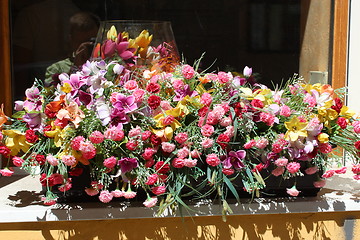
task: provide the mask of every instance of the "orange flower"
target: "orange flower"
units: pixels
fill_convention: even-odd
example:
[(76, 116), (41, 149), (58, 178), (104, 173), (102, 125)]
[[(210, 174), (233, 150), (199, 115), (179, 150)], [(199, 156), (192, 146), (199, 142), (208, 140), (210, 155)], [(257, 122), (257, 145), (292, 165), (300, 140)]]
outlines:
[(59, 101), (55, 101), (51, 102), (50, 103), (46, 105), (46, 110), (50, 112), (56, 112), (54, 113), (58, 112), (61, 108), (63, 108), (65, 102), (64, 97), (65, 99), (65, 95), (61, 95), (63, 96), (60, 96), (60, 100)]
[(3, 110), (4, 106), (2, 103), (0, 110), (0, 128), (1, 128), (3, 124), (7, 122), (8, 118), (5, 114)]
[(320, 89), (320, 92), (321, 94), (327, 92), (325, 93), (330, 93), (328, 94), (333, 95), (334, 91), (334, 90), (331, 85), (327, 84), (323, 85), (322, 85)]

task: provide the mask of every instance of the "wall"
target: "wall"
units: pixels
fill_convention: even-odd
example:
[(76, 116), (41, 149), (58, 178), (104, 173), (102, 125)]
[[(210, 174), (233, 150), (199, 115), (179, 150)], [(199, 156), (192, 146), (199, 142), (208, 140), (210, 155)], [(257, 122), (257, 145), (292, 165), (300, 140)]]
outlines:
[(360, 213), (356, 212), (344, 212), (342, 213), (291, 214), (228, 216), (227, 222), (223, 222), (220, 216), (185, 218), (183, 222), (181, 218), (130, 219), (91, 221), (81, 221), (24, 223), (0, 224), (0, 239), (25, 239), (29, 240), (36, 239), (119, 239), (232, 239), (254, 240), (259, 239), (340, 239), (355, 239), (360, 233)]
[(314, 71), (329, 72), (329, 62), (330, 26), (331, 4), (331, 0), (314, 1), (308, 0), (303, 0), (301, 8), (302, 13), (301, 16), (301, 25), (302, 31), (300, 53), (300, 61), (299, 72), (308, 82), (310, 74), (309, 71)]

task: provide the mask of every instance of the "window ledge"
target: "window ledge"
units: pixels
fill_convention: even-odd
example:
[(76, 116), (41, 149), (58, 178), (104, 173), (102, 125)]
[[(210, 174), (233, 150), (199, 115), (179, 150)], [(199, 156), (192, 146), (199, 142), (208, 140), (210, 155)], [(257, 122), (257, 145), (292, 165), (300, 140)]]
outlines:
[[(0, 177), (0, 187), (1, 191), (0, 198), (0, 223), (11, 222), (63, 221), (68, 220), (120, 219), (139, 218), (152, 218), (157, 216), (156, 213), (157, 208), (149, 209), (145, 207), (140, 202), (132, 202), (118, 201), (105, 204), (98, 202), (62, 204), (58, 204), (51, 206), (44, 206), (40, 200), (40, 195), (41, 187), (39, 183), (39, 179), (19, 173), (11, 178), (4, 177)], [(257, 198), (252, 201), (249, 199), (241, 199), (241, 204), (234, 202), (229, 202), (229, 205), (235, 215), (264, 214), (301, 213), (335, 212), (350, 211), (360, 211), (360, 182), (353, 180), (351, 175), (338, 175), (328, 180), (327, 184), (319, 193), (317, 197), (277, 198)], [(188, 213), (184, 211), (184, 216), (208, 216), (221, 215), (221, 207), (217, 204), (210, 201), (201, 201), (203, 202), (190, 203), (191, 207), (197, 211)], [(181, 215), (168, 212), (161, 217), (172, 217)]]

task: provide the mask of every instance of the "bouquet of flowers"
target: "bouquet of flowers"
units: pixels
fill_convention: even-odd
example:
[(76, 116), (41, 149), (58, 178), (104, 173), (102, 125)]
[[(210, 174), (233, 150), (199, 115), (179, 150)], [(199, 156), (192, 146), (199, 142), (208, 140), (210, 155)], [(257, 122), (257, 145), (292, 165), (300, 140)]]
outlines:
[[(344, 90), (333, 90), (330, 85), (307, 84), (299, 77), (295, 76), (283, 86), (273, 90), (256, 82), (251, 68), (245, 67), (242, 74), (221, 71), (209, 72), (199, 70), (199, 60), (192, 66), (179, 61), (170, 44), (164, 43), (155, 47), (150, 46), (153, 36), (145, 30), (133, 40), (126, 32), (119, 33), (112, 27), (106, 41), (94, 48), (94, 59), (85, 63), (78, 71), (71, 74), (60, 74), (52, 86), (47, 88), (38, 80), (26, 92), (26, 100), (15, 102), (15, 113), (10, 119), (0, 112), (1, 140), (0, 153), (15, 165), (35, 175), (34, 166), (41, 166), (41, 183), (46, 189), (44, 204), (55, 204), (58, 197), (54, 191), (67, 193), (72, 187), (72, 178), (88, 172), (91, 181), (83, 190), (89, 195), (98, 197), (100, 201), (106, 203), (115, 198), (133, 199), (140, 190), (145, 194), (144, 205), (149, 208), (159, 204), (159, 212), (169, 207), (187, 206), (182, 199), (186, 197), (203, 198), (214, 195), (219, 198), (225, 212), (231, 212), (226, 201), (228, 194), (238, 198), (240, 190), (257, 196), (266, 186), (266, 179), (270, 176), (286, 179), (299, 178), (305, 175), (317, 175), (313, 184), (317, 188), (324, 186), (326, 178), (346, 172), (340, 161), (335, 166), (333, 159), (342, 159), (342, 155), (333, 153), (347, 151), (354, 163), (352, 169), (355, 179), (360, 179), (359, 148), (360, 121), (355, 118), (355, 113), (343, 104)], [(296, 197), (299, 193), (295, 185), (287, 190), (289, 195)], [(0, 171), (3, 176), (9, 176), (13, 173), (9, 166)]]

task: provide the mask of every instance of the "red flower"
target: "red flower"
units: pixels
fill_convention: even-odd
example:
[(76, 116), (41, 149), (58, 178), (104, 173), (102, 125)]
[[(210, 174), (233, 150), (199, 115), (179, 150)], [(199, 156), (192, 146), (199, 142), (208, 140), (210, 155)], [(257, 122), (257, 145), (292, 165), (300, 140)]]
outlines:
[(168, 164), (164, 164), (164, 161), (159, 161), (155, 164), (155, 168), (158, 173), (159, 173), (165, 174), (170, 171), (170, 165)]
[(339, 117), (337, 120), (337, 124), (339, 125), (341, 129), (345, 129), (346, 128), (348, 124), (347, 119), (343, 117)]
[(222, 173), (226, 175), (230, 175), (234, 174), (235, 170), (234, 172), (234, 169), (230, 168), (223, 168), (222, 171)]
[(176, 168), (183, 168), (185, 166), (185, 162), (183, 158), (175, 158), (172, 162), (172, 166)]
[(356, 142), (355, 141), (355, 145), (354, 143), (356, 149), (360, 150), (360, 140)]
[(151, 189), (152, 191), (155, 195), (159, 195), (165, 193), (166, 191), (166, 187), (164, 186), (158, 186), (154, 187)]
[(259, 172), (263, 170), (265, 166), (263, 163), (259, 163), (261, 164), (256, 165), (254, 169), (251, 171), (256, 172), (256, 170)]
[(157, 135), (153, 134), (150, 136), (150, 142), (155, 146), (157, 146), (161, 144), (161, 140)]
[(74, 176), (78, 176), (82, 175), (83, 171), (83, 168), (73, 168), (69, 173), (69, 175)]
[(131, 151), (133, 151), (137, 148), (138, 144), (139, 143), (132, 141), (130, 141), (126, 143), (126, 148)]
[(156, 183), (158, 181), (159, 177), (157, 174), (153, 174), (148, 177), (146, 182), (144, 183), (147, 185), (152, 185)]
[(159, 105), (160, 107), (161, 99), (160, 97), (155, 95), (151, 95), (148, 99), (148, 105), (149, 105), (151, 109), (156, 109)]
[(38, 139), (39, 139), (37, 135), (36, 135), (34, 130), (28, 129), (25, 133), (26, 141), (30, 143), (34, 143), (38, 141)]
[(251, 101), (251, 105), (254, 107), (259, 108), (263, 108), (264, 107), (264, 103), (259, 99), (254, 99)]
[(161, 87), (160, 86), (159, 84), (155, 83), (149, 83), (147, 87), (146, 88), (147, 91), (151, 93), (157, 93), (159, 92)]
[(333, 106), (330, 107), (339, 113), (340, 113), (341, 109), (343, 106), (342, 100), (339, 98), (335, 98), (334, 100), (335, 102)]
[(44, 165), (46, 161), (46, 159), (44, 155), (38, 154), (35, 156), (35, 160), (40, 164), (38, 165)]
[(333, 170), (329, 170), (325, 172), (322, 176), (322, 178), (328, 178), (332, 177), (335, 173), (335, 171)]
[(0, 146), (0, 154), (4, 156), (6, 158), (8, 158), (11, 151), (8, 147), (4, 146)]
[(203, 107), (202, 108), (198, 110), (198, 116), (202, 117), (206, 117), (205, 116), (209, 109), (209, 108), (205, 106)]
[(228, 142), (230, 141), (230, 137), (228, 135), (224, 134), (220, 134), (217, 139), (216, 142), (217, 143), (223, 148), (221, 149), (226, 149), (228, 146)]

